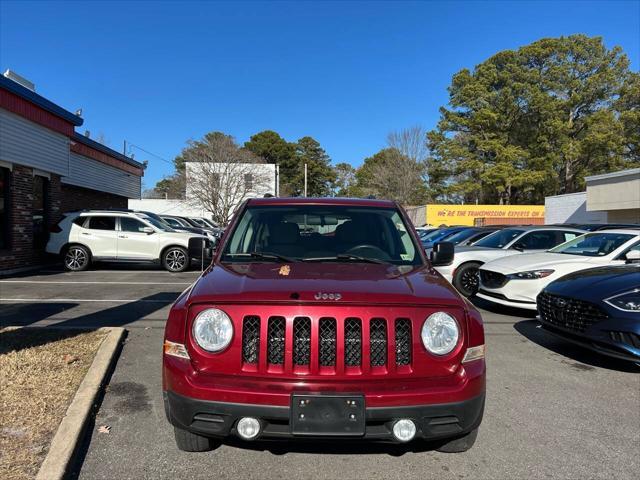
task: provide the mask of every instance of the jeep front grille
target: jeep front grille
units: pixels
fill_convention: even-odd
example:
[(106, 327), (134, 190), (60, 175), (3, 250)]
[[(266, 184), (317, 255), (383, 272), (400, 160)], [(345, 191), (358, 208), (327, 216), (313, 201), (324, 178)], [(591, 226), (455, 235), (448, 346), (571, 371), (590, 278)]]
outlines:
[[(328, 374), (335, 373), (337, 367), (351, 369), (347, 372), (356, 373), (371, 369), (381, 373), (390, 368), (409, 368), (413, 357), (412, 352), (413, 344), (412, 321), (408, 318), (389, 319), (377, 317), (369, 319), (350, 317), (342, 319), (331, 317), (321, 317), (315, 321), (308, 317), (298, 316), (289, 320), (282, 316), (272, 316), (263, 319), (254, 315), (244, 316), (242, 331), (242, 361), (244, 365), (257, 367), (260, 362), (260, 350), (266, 355), (265, 367), (288, 368), (294, 371)], [(343, 358), (338, 357), (339, 352)]]
[(320, 346), (319, 344), (320, 356), (320, 366), (325, 367), (336, 366), (336, 351), (337, 333), (336, 320), (333, 318), (321, 318), (319, 322), (319, 338)]
[(249, 364), (258, 364), (260, 332), (260, 318), (257, 316), (248, 316), (244, 318), (243, 325), (243, 344), (242, 346), (243, 362)]
[(285, 317), (271, 317), (268, 324), (267, 345), (268, 345), (267, 354), (268, 364), (279, 365), (284, 364), (285, 342)]
[(386, 320), (381, 318), (373, 318), (370, 323), (370, 362), (371, 366), (382, 366), (386, 365), (387, 353), (387, 337)]
[(356, 318), (349, 318), (345, 319), (344, 334), (345, 365), (350, 367), (359, 366), (361, 365), (362, 342), (362, 332), (360, 319)]
[(305, 317), (298, 317), (294, 319), (294, 332), (293, 355), (293, 361), (294, 365), (310, 365), (311, 337), (311, 322), (309, 318)]
[(412, 340), (411, 323), (410, 319), (404, 318), (400, 318), (395, 321), (395, 339), (396, 349), (395, 347), (396, 361), (396, 365), (410, 365), (412, 356), (411, 355), (411, 344)]

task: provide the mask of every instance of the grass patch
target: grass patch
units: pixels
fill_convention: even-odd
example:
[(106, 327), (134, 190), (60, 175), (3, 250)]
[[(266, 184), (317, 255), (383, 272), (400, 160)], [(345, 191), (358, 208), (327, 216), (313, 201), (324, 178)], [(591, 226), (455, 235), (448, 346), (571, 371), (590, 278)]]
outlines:
[(78, 387), (90, 366), (99, 347), (108, 332), (79, 330), (32, 328), (10, 329), (0, 329), (0, 478), (12, 480), (34, 478), (49, 449), (49, 445)]

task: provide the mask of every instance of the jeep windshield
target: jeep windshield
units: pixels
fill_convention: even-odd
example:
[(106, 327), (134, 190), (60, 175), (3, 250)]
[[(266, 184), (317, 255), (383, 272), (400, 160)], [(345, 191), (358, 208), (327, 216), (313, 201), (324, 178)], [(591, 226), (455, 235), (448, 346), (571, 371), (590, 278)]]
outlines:
[(379, 263), (399, 265), (422, 265), (422, 258), (405, 222), (399, 212), (392, 208), (328, 205), (281, 205), (275, 206), (249, 206), (244, 210), (222, 252), (221, 262), (310, 262)]

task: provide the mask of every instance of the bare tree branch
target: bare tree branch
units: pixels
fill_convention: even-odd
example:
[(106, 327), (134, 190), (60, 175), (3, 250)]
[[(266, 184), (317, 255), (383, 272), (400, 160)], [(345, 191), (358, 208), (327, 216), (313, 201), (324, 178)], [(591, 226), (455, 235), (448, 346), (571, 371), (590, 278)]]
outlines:
[(185, 149), (183, 153), (187, 167), (187, 198), (192, 204), (205, 209), (212, 213), (213, 220), (221, 225), (226, 224), (236, 208), (242, 201), (270, 188), (273, 180), (269, 174), (264, 161), (259, 157), (247, 150), (239, 148), (231, 136), (224, 135), (218, 135), (203, 142), (190, 142), (189, 148)]

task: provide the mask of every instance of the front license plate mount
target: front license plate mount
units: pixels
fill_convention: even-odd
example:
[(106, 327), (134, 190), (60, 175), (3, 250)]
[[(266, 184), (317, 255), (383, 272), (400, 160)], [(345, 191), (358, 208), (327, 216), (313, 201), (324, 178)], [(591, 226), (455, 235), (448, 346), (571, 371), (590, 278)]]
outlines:
[(291, 417), (290, 422), (292, 434), (304, 436), (363, 436), (365, 432), (365, 400), (363, 395), (333, 395), (293, 394), (291, 398)]

